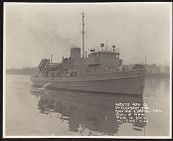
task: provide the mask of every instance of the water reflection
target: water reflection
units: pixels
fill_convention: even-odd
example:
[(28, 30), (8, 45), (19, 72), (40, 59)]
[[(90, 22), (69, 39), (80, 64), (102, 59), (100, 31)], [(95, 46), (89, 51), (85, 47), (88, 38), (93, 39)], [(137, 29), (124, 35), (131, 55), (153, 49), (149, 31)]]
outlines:
[(144, 84), (148, 86), (147, 87), (155, 90), (161, 87), (163, 87), (163, 89), (168, 89), (169, 88), (170, 80), (169, 78), (154, 78), (150, 77), (152, 78), (148, 78), (144, 81), (147, 82)]
[[(69, 131), (79, 132), (82, 136), (85, 130), (89, 130), (88, 135), (92, 135), (92, 131), (93, 132), (105, 133), (109, 135), (113, 135), (118, 132), (120, 126), (125, 123), (132, 123), (133, 130), (142, 131), (146, 124), (145, 120), (144, 111), (141, 119), (137, 119), (134, 112), (125, 115), (125, 119), (121, 119), (117, 118), (116, 114), (117, 114), (115, 106), (116, 104), (129, 103), (131, 106), (134, 102), (139, 104), (139, 109), (142, 109), (143, 103), (143, 98), (134, 96), (126, 96), (107, 94), (94, 94), (74, 92), (69, 92), (54, 90), (49, 91), (44, 89), (43, 90), (36, 88), (32, 88), (31, 93), (35, 96), (39, 98), (38, 104), (38, 108), (41, 114), (50, 114), (54, 113), (57, 114), (57, 119), (61, 121), (62, 123), (66, 121), (68, 124)], [(120, 110), (123, 106), (119, 106)], [(124, 115), (124, 110), (123, 113)]]

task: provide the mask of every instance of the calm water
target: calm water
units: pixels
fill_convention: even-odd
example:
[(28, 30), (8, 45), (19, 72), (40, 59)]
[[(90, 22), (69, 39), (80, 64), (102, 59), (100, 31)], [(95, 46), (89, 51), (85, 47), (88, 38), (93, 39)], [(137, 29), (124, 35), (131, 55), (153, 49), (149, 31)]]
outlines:
[[(146, 82), (143, 97), (125, 96), (106, 94), (95, 94), (79, 92), (71, 92), (37, 88), (32, 87), (30, 80), (30, 76), (18, 75), (7, 75), (6, 82), (7, 80), (6, 99), (6, 135), (9, 136), (55, 136), (104, 136), (110, 135), (113, 136), (169, 136), (169, 130), (170, 112), (169, 106), (170, 102), (169, 82), (169, 78), (146, 78)], [(150, 112), (144, 111), (141, 115), (139, 120), (133, 112), (125, 116), (126, 120), (117, 118), (116, 105), (122, 103), (128, 103), (131, 105), (138, 103), (138, 107), (141, 109), (144, 105), (148, 107)], [(121, 108), (122, 104), (118, 106)]]

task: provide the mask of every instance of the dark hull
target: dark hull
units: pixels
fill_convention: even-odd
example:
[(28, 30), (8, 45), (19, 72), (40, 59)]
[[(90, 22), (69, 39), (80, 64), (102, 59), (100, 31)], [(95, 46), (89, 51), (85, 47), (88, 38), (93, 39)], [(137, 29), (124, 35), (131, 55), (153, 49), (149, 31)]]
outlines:
[(32, 77), (31, 79), (33, 83), (33, 85), (41, 87), (45, 87), (52, 88), (72, 90), (82, 91), (110, 93), (128, 94), (135, 95), (142, 95), (144, 87), (145, 76), (145, 72), (144, 68), (139, 70), (122, 72), (117, 72), (109, 73), (101, 75), (86, 76), (80, 77), (74, 77), (54, 78), (41, 78), (37, 77), (37, 78)]

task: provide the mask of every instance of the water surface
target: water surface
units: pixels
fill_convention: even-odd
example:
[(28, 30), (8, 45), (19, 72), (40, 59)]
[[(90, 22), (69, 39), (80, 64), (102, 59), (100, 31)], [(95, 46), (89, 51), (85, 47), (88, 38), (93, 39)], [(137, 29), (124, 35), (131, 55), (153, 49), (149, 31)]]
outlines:
[[(8, 136), (75, 136), (169, 136), (170, 113), (169, 104), (170, 106), (169, 78), (146, 78), (144, 92), (142, 97), (127, 96), (108, 94), (86, 93), (82, 92), (62, 91), (50, 89), (37, 88), (33, 87), (30, 81), (30, 76), (20, 75), (7, 75), (6, 82), (6, 130), (5, 134)], [(141, 112), (140, 119), (136, 119), (135, 112), (125, 116), (125, 119), (121, 119), (117, 118), (115, 105), (120, 103), (128, 103), (131, 105), (138, 102), (139, 109), (143, 108), (143, 104), (148, 107), (150, 112)]]

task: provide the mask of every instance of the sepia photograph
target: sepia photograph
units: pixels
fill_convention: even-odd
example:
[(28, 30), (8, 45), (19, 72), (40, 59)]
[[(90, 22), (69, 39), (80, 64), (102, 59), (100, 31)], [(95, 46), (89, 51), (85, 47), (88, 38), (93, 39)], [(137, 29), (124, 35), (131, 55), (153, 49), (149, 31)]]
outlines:
[(112, 138), (156, 138), (170, 139), (172, 135), (172, 72), (172, 2), (126, 2), (92, 3), (38, 3), (16, 2), (5, 2), (3, 13), (3, 138)]

